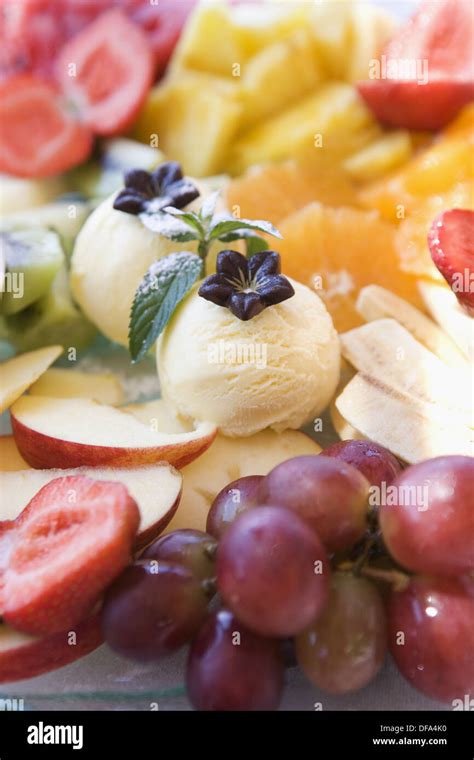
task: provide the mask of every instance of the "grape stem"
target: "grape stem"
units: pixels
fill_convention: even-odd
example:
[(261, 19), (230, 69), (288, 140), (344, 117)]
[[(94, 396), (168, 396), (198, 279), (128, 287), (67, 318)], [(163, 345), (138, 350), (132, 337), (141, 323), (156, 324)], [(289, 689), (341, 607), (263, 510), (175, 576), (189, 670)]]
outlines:
[(357, 564), (346, 562), (339, 565), (338, 569), (344, 571), (350, 571), (368, 578), (385, 582), (391, 585), (395, 591), (399, 591), (404, 590), (410, 581), (410, 576), (398, 570), (386, 570), (379, 568), (369, 566), (357, 567)]
[(214, 561), (216, 557), (218, 545), (218, 542), (209, 542), (205, 547), (204, 551), (205, 551), (206, 556), (212, 561)]
[(210, 599), (217, 593), (217, 578), (209, 578), (202, 581), (201, 585), (207, 597)]

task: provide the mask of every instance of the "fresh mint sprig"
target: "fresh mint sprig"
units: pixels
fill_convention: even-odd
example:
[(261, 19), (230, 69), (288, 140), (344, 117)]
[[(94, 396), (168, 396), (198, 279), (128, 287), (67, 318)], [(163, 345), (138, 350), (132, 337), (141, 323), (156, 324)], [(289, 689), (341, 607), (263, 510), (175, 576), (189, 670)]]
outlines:
[(266, 242), (256, 233), (265, 233), (281, 239), (279, 231), (270, 223), (264, 220), (238, 219), (227, 212), (215, 213), (220, 191), (216, 191), (207, 197), (198, 211), (183, 210), (173, 207), (167, 207), (158, 211), (143, 211), (139, 216), (142, 223), (150, 230), (176, 242), (197, 241), (197, 254), (185, 251), (173, 253), (153, 263), (145, 275), (136, 292), (130, 316), (129, 335), (129, 350), (133, 362), (138, 362), (144, 357), (164, 329), (176, 307), (200, 277), (204, 274), (206, 258), (214, 241), (229, 242), (241, 239), (246, 239), (248, 257), (266, 248)]
[(133, 362), (138, 362), (143, 359), (166, 325), (177, 305), (203, 273), (203, 260), (192, 252), (181, 251), (169, 255), (153, 263), (145, 275), (136, 292), (131, 312), (129, 335), (129, 350)]
[(143, 212), (140, 216), (140, 220), (148, 229), (176, 242), (194, 240), (198, 241), (198, 254), (203, 258), (207, 257), (211, 244), (215, 241), (228, 242), (251, 237), (255, 237), (258, 232), (269, 234), (281, 239), (281, 235), (272, 224), (264, 220), (239, 219), (227, 212), (216, 213), (216, 207), (220, 192), (216, 191), (206, 198), (199, 211), (185, 211), (169, 206), (155, 213)]

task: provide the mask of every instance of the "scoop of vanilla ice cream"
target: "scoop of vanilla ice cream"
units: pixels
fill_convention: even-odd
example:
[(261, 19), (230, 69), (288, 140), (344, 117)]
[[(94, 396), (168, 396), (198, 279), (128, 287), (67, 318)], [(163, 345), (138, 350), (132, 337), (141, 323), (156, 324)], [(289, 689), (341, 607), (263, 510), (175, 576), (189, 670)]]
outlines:
[(146, 272), (153, 262), (176, 250), (195, 250), (193, 243), (176, 243), (148, 230), (136, 216), (115, 210), (113, 206), (114, 196), (102, 202), (88, 218), (77, 237), (71, 262), (70, 284), (73, 296), (85, 315), (110, 339), (126, 346), (128, 342), (128, 332), (130, 312), (136, 290)]
[(279, 431), (289, 428), (298, 428), (313, 419), (327, 406), (335, 391), (339, 380), (340, 360), (339, 340), (330, 316), (320, 298), (306, 286), (292, 280), (296, 295), (281, 303), (267, 308), (257, 316), (246, 322), (240, 320), (227, 309), (216, 305), (197, 295), (197, 286), (175, 311), (157, 345), (157, 363), (163, 397), (184, 417), (212, 421), (226, 436), (248, 436), (269, 427)]
[[(113, 209), (115, 194), (102, 202), (88, 218), (77, 237), (71, 261), (70, 283), (73, 297), (89, 320), (108, 338), (127, 347), (130, 312), (136, 290), (146, 272), (153, 262), (175, 251), (187, 250), (195, 252), (198, 248), (195, 241), (177, 243), (147, 229), (136, 216)], [(213, 188), (193, 179), (202, 195), (186, 208), (198, 210), (204, 199)], [(219, 244), (219, 249), (227, 246)], [(214, 262), (216, 253), (212, 252)]]

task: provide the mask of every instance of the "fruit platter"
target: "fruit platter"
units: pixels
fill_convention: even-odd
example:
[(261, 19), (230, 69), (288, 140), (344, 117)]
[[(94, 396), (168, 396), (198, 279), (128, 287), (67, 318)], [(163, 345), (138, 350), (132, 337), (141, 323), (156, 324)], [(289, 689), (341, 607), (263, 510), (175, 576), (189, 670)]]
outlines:
[(0, 352), (0, 703), (18, 699), (30, 710), (176, 710), (223, 711), (473, 710), (474, 697), (474, 93), (473, 8), (471, 0), (400, 2), (269, 0), (0, 0)]

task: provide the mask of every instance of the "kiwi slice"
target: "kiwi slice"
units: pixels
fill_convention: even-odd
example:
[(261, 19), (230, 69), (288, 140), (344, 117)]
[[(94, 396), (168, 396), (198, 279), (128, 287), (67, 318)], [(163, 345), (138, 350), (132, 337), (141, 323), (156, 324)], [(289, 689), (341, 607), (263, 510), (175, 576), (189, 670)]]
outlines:
[(95, 328), (81, 313), (73, 301), (69, 289), (67, 268), (64, 264), (58, 272), (47, 294), (23, 311), (17, 314), (5, 317), (3, 321), (3, 331), (2, 337), (12, 344), (18, 351), (27, 351), (47, 345), (60, 344), (66, 348), (73, 347), (79, 352), (87, 348), (94, 338), (97, 332)]
[(2, 281), (2, 293), (1, 312), (6, 315), (13, 315), (23, 310), (47, 293), (58, 271), (64, 262), (64, 255), (59, 237), (55, 232), (40, 227), (30, 229), (0, 233), (0, 245), (4, 262), (5, 270)]
[(92, 208), (91, 203), (75, 199), (59, 201), (23, 211), (19, 211), (5, 216), (0, 220), (0, 230), (7, 232), (35, 228), (48, 228), (57, 233), (60, 237), (64, 252), (68, 255), (72, 252), (74, 241)]

